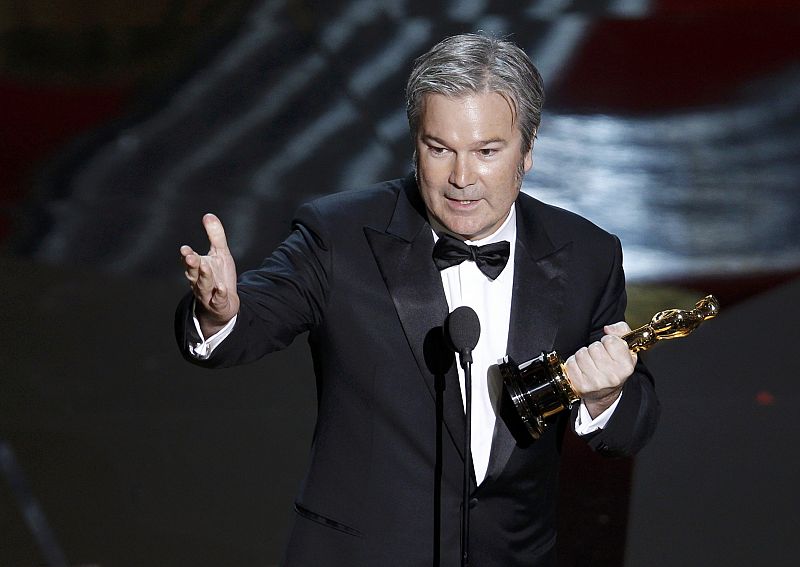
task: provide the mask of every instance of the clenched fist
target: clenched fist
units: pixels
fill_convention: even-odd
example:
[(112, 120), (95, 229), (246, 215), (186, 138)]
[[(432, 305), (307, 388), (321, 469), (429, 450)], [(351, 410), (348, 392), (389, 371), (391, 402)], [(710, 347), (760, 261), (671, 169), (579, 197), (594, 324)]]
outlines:
[(632, 375), (638, 356), (631, 352), (626, 342), (619, 337), (630, 331), (630, 327), (623, 321), (604, 327), (605, 336), (600, 340), (580, 349), (572, 356), (568, 358), (565, 364), (570, 382), (581, 398), (593, 419), (610, 406), (617, 399), (627, 379)]

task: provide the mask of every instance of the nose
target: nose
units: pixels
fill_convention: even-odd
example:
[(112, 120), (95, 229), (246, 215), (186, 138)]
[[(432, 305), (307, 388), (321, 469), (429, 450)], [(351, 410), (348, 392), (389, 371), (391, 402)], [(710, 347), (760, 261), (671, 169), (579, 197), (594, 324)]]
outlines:
[(464, 188), (475, 183), (475, 173), (473, 168), (468, 159), (468, 155), (456, 155), (454, 160), (449, 178), (449, 183), (454, 186), (460, 188)]

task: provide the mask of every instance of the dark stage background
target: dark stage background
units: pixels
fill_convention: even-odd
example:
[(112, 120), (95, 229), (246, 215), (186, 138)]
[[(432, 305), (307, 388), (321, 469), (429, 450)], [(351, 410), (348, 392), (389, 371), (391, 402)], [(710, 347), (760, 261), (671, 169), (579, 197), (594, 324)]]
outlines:
[(212, 210), (223, 219), (240, 269), (257, 265), (286, 232), (293, 209), (309, 198), (406, 174), (411, 163), (402, 91), (411, 60), (445, 35), (478, 29), (509, 36), (529, 52), (545, 78), (548, 101), (525, 192), (583, 214), (622, 238), (630, 287), (629, 321), (640, 325), (660, 308), (689, 306), (710, 291), (723, 301), (723, 314), (687, 340), (661, 346), (649, 354), (665, 411), (655, 439), (635, 460), (602, 461), (569, 437), (564, 450), (560, 545), (562, 566), (794, 565), (799, 555), (796, 490), (800, 462), (793, 452), (796, 365), (800, 278), (800, 7), (782, 0), (451, 1), (125, 0), (0, 1), (0, 288), (3, 292), (0, 405), (0, 565), (245, 566), (276, 565), (286, 535), (293, 495), (302, 478), (314, 420), (314, 382), (303, 336), (285, 351), (248, 367), (210, 373), (182, 361), (172, 338), (172, 310), (186, 287), (178, 260), (179, 244), (205, 245), (200, 216)]

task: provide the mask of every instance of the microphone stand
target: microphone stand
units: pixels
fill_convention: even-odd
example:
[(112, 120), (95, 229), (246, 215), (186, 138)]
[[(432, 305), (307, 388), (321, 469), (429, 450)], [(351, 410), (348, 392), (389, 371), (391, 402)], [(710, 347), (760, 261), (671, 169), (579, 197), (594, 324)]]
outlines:
[(472, 384), (471, 367), (473, 361), (472, 350), (477, 345), (480, 335), (480, 322), (474, 310), (467, 306), (460, 306), (451, 312), (445, 322), (446, 336), (453, 350), (458, 353), (461, 365), (464, 371), (464, 401), (465, 431), (463, 453), (464, 460), (463, 473), (463, 487), (461, 533), (461, 567), (467, 567), (469, 551), (469, 522), (471, 443)]
[(461, 524), (461, 540), (462, 548), (461, 567), (467, 567), (469, 562), (468, 558), (469, 542), (469, 512), (470, 490), (471, 436), (471, 409), (472, 403), (471, 378), (472, 353), (470, 348), (464, 348), (460, 354), (461, 365), (464, 371), (465, 413), (465, 424), (463, 481), (462, 513)]

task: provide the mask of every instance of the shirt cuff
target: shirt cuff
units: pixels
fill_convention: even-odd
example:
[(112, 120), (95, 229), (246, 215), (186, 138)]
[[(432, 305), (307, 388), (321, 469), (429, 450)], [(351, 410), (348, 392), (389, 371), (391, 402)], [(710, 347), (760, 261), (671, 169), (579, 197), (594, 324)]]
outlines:
[(621, 399), (622, 393), (616, 400), (604, 411), (596, 417), (592, 419), (584, 403), (582, 401), (579, 407), (579, 411), (575, 421), (575, 433), (578, 435), (586, 435), (600, 429), (604, 428), (613, 414)]
[(209, 358), (213, 352), (224, 340), (232, 331), (239, 315), (235, 315), (225, 326), (212, 336), (205, 338), (201, 330), (199, 321), (195, 314), (193, 305), (193, 320), (196, 331), (201, 340), (198, 342), (189, 344), (189, 353), (196, 358), (201, 360), (205, 360)]

